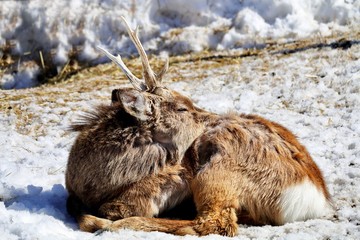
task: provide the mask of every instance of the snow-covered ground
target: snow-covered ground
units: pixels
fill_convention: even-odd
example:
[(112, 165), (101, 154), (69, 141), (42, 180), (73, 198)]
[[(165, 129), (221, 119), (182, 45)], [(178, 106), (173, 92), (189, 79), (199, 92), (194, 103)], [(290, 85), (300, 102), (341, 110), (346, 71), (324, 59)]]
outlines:
[[(236, 239), (360, 239), (360, 43), (354, 41), (351, 47), (347, 49), (326, 47), (320, 48), (304, 48), (291, 54), (277, 54), (270, 48), (261, 49), (257, 56), (240, 58), (227, 64), (219, 64), (213, 59), (172, 64), (169, 74), (165, 78), (168, 86), (189, 96), (201, 107), (220, 113), (230, 110), (259, 114), (284, 125), (294, 132), (309, 151), (323, 172), (336, 208), (336, 216), (330, 219), (318, 219), (272, 227), (239, 226), (239, 234)], [(334, 30), (343, 28), (344, 36), (359, 17), (359, 1), (288, 1), (272, 0), (252, 2), (248, 1), (223, 1), (223, 6), (211, 1), (191, 1), (188, 6), (179, 5), (180, 1), (155, 1), (137, 5), (135, 10), (130, 11), (132, 1), (104, 1), (100, 4), (92, 4), (82, 1), (59, 1), (55, 3), (34, 1), (24, 2), (3, 1), (0, 6), (0, 30), (3, 37), (10, 18), (4, 18), (4, 11), (17, 12), (31, 22), (34, 16), (40, 16), (39, 28), (44, 34), (39, 41), (52, 31), (62, 33), (53, 37), (54, 41), (58, 38), (59, 45), (40, 42), (45, 48), (53, 46), (60, 49), (61, 36), (68, 38), (65, 45), (70, 48), (78, 27), (70, 25), (85, 12), (82, 35), (77, 35), (92, 47), (100, 43), (111, 49), (130, 54), (133, 50), (126, 36), (122, 37), (124, 29), (117, 16), (124, 15), (143, 25), (141, 33), (146, 47), (152, 49), (162, 46), (171, 53), (181, 52), (175, 43), (190, 44), (196, 50), (207, 48), (213, 40), (218, 50), (235, 46), (240, 40), (256, 42), (257, 36), (282, 37), (286, 41), (318, 32), (329, 35)], [(77, 79), (57, 84), (19, 90), (0, 90), (0, 239), (199, 239), (191, 236), (181, 237), (156, 232), (150, 233), (122, 230), (114, 233), (106, 232), (98, 236), (79, 231), (75, 222), (66, 212), (65, 205), (67, 194), (64, 188), (64, 174), (68, 153), (77, 134), (66, 131), (69, 125), (83, 111), (101, 103), (109, 103), (111, 90), (124, 85), (110, 79), (108, 75), (96, 75), (90, 78), (83, 72)], [(224, 37), (217, 40), (201, 33), (217, 29), (211, 23), (226, 23), (230, 21)], [(178, 42), (168, 43), (170, 38), (163, 37), (170, 34), (174, 27), (182, 27)], [(242, 50), (228, 50), (227, 55), (241, 54)], [(211, 235), (201, 239), (224, 239), (219, 236)], [(19, 54), (27, 48), (17, 43)], [(233, 38), (226, 46), (225, 35)], [(22, 24), (16, 17), (12, 17), (14, 24)], [(244, 29), (236, 25), (236, 21), (243, 22)], [(160, 6), (167, 6), (166, 10), (160, 12)], [(37, 15), (35, 9), (47, 13)], [(65, 10), (67, 18), (59, 18)], [(55, 27), (49, 23), (57, 21), (59, 25)], [(171, 82), (180, 76), (182, 81)], [(28, 76), (22, 76), (16, 81), (21, 81)], [(296, 22), (306, 24), (300, 28)], [(109, 37), (117, 40), (106, 42)], [(19, 7), (27, 3), (29, 8)], [(96, 16), (97, 11), (106, 12)], [(113, 68), (112, 63), (104, 68)], [(68, 27), (60, 25), (68, 23)], [(330, 38), (324, 41), (334, 41)]]
[[(281, 123), (294, 131), (308, 148), (314, 159), (322, 170), (337, 209), (336, 217), (326, 220), (315, 220), (293, 223), (277, 227), (268, 226), (260, 227), (240, 226), (238, 239), (249, 239), (253, 238), (266, 239), (360, 239), (360, 93), (360, 45), (354, 45), (347, 50), (326, 48), (301, 51), (290, 55), (270, 54), (265, 50), (261, 56), (243, 58), (240, 63), (202, 69), (211, 62), (201, 61), (200, 66), (193, 63), (184, 63), (176, 65), (165, 79), (170, 87), (191, 96), (198, 105), (212, 111), (223, 112), (231, 109), (247, 113), (256, 113)], [(82, 111), (100, 103), (109, 103), (111, 89), (122, 86), (115, 82), (110, 82), (108, 76), (104, 75), (88, 79), (67, 82), (52, 86), (44, 86), (32, 89), (0, 91), (4, 97), (0, 119), (0, 198), (0, 230), (2, 239), (162, 239), (197, 239), (192, 237), (181, 238), (160, 233), (147, 233), (125, 230), (115, 233), (105, 233), (97, 237), (80, 231), (65, 209), (66, 191), (64, 187), (64, 173), (68, 153), (76, 134), (67, 132), (68, 125)], [(171, 79), (179, 75), (185, 76), (188, 80), (171, 83)], [(204, 239), (219, 239), (219, 236), (209, 236)]]
[[(5, 89), (14, 88), (20, 88), (39, 85), (38, 78), (44, 68), (53, 68), (52, 72), (60, 73), (68, 63), (70, 54), (72, 59), (92, 64), (103, 60), (95, 46), (103, 46), (113, 52), (120, 52), (126, 55), (134, 54), (135, 50), (134, 46), (130, 43), (119, 16), (125, 16), (134, 27), (139, 24), (141, 31), (141, 38), (147, 51), (158, 53), (171, 54), (186, 53), (190, 51), (200, 51), (205, 49), (220, 50), (234, 48), (257, 46), (271, 39), (281, 39), (285, 41), (311, 36), (322, 37), (357, 27), (360, 20), (360, 0), (259, 0), (255, 1), (245, 0), (193, 0), (189, 1), (177, 0), (76, 0), (66, 1), (26, 0), (24, 1), (2, 1), (0, 5), (0, 51), (0, 57), (13, 62), (11, 70), (0, 74), (0, 86)], [(9, 55), (17, 57), (8, 59)]]

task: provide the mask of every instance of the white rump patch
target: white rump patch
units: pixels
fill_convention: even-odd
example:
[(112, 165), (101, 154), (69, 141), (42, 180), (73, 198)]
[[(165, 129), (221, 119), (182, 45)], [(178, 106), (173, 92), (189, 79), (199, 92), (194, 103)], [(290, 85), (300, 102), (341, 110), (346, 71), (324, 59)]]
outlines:
[(284, 191), (281, 197), (280, 206), (281, 211), (283, 218), (283, 223), (298, 221), (303, 221), (308, 219), (324, 217), (329, 215), (332, 211), (331, 205), (326, 198), (321, 190), (318, 189), (309, 179), (305, 179), (303, 182), (290, 187)]

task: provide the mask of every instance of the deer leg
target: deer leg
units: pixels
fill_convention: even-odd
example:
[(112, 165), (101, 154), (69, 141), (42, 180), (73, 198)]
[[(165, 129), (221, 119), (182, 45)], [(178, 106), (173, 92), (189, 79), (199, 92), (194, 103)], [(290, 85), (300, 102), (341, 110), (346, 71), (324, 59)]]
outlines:
[(112, 220), (116, 220), (130, 217), (135, 216), (152, 217), (158, 214), (158, 210), (157, 206), (153, 202), (153, 197), (150, 192), (146, 193), (145, 191), (141, 192), (135, 192), (130, 190), (122, 193), (121, 196), (110, 201), (104, 203), (100, 206), (98, 210), (98, 214), (102, 217)]
[(147, 184), (142, 184), (142, 180), (138, 183), (136, 183), (126, 190), (122, 190), (117, 197), (107, 201), (100, 205), (98, 209), (98, 215), (104, 218), (109, 219), (114, 221), (116, 220), (130, 217), (135, 216), (152, 217), (157, 214), (158, 209), (156, 207), (153, 202), (153, 198), (157, 191), (156, 191), (158, 187), (153, 185)]
[(191, 195), (190, 190), (188, 186), (187, 179), (179, 177), (183, 170), (181, 166), (177, 167), (173, 165), (170, 169), (165, 169), (157, 175), (147, 177), (138, 182), (132, 184), (128, 189), (120, 191), (119, 196), (102, 204), (98, 210), (99, 215), (110, 220), (116, 220), (134, 216), (147, 217), (152, 217), (157, 216), (164, 211), (177, 205)]
[(223, 207), (220, 209), (213, 209), (203, 210), (200, 215), (196, 218), (195, 223), (193, 228), (196, 233), (201, 236), (211, 234), (217, 234), (225, 236), (229, 236), (232, 237), (236, 235), (238, 231), (237, 219), (236, 214), (236, 209), (232, 207)]
[(134, 207), (127, 204), (120, 200), (112, 200), (114, 201), (107, 202), (101, 205), (98, 211), (99, 215), (104, 218), (112, 220), (116, 220), (133, 216), (135, 216), (134, 211)]
[(125, 228), (136, 230), (149, 231), (157, 231), (181, 235), (191, 234), (192, 235), (199, 235), (218, 234), (226, 236), (236, 236), (238, 227), (236, 214), (239, 209), (236, 188), (234, 184), (235, 179), (232, 173), (228, 171), (225, 174), (223, 169), (206, 168), (201, 170), (192, 182), (192, 188), (194, 195), (194, 200), (199, 213), (195, 219), (191, 221), (187, 220), (177, 220), (142, 217), (130, 217), (115, 221), (106, 227), (105, 230), (114, 231), (118, 229)]
[(164, 219), (158, 218), (136, 217), (131, 217), (115, 221), (110, 225), (103, 229), (109, 231), (114, 231), (125, 228), (134, 230), (139, 231), (144, 231), (148, 232), (152, 231), (156, 231), (175, 234), (176, 235), (198, 235), (193, 229), (194, 221), (188, 220), (182, 220)]
[[(199, 213), (195, 221), (194, 229), (199, 235), (218, 234), (226, 236), (235, 236), (238, 230), (237, 219), (237, 213), (240, 209), (238, 196), (239, 196), (237, 189), (238, 177), (234, 172), (226, 168), (226, 166), (220, 166), (216, 163), (216, 159), (211, 159), (211, 161), (215, 161), (215, 165), (211, 162), (205, 165), (203, 169), (199, 171), (192, 183), (192, 189), (198, 213)], [(226, 162), (226, 159), (221, 159), (222, 157), (218, 156), (222, 162)]]

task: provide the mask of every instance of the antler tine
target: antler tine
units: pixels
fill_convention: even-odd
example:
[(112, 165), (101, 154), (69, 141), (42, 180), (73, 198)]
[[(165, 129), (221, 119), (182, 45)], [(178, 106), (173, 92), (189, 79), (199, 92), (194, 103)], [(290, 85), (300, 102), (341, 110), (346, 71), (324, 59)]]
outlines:
[(100, 50), (109, 58), (120, 67), (130, 81), (134, 87), (136, 89), (140, 91), (146, 91), (147, 89), (147, 87), (145, 83), (141, 80), (134, 76), (124, 63), (120, 55), (116, 56), (115, 56), (110, 53), (105, 49), (99, 46), (97, 48)]
[(162, 81), (162, 79), (164, 75), (167, 71), (169, 67), (169, 60), (170, 59), (166, 58), (166, 61), (162, 69), (156, 74), (157, 80), (160, 84)]
[[(134, 44), (137, 49), (141, 59), (143, 67), (143, 76), (146, 84), (148, 88), (148, 91), (152, 92), (156, 89), (155, 88), (159, 86), (161, 81), (158, 80), (156, 75), (151, 68), (145, 51), (138, 37), (138, 28), (137, 26), (133, 31), (124, 17), (121, 17), (124, 22), (130, 37)], [(162, 75), (167, 71), (166, 67), (164, 73), (160, 74)]]

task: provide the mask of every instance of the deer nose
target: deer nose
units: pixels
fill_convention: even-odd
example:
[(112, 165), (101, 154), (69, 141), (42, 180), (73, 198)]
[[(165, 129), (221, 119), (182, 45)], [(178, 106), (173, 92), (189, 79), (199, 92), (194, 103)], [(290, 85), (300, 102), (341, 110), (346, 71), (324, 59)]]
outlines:
[(112, 94), (111, 99), (112, 103), (118, 102), (119, 101), (118, 96), (119, 89), (118, 91), (118, 89), (114, 89), (112, 92)]

